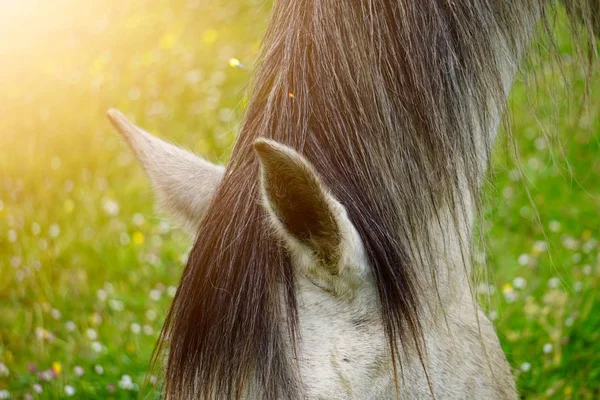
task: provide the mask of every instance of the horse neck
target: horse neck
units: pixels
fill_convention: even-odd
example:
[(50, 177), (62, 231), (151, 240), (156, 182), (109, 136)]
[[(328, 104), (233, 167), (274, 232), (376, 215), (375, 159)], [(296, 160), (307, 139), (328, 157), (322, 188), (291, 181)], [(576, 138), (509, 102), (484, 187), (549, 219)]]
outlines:
[[(448, 206), (439, 211), (439, 219), (431, 224), (430, 230), (434, 239), (433, 247), (421, 251), (433, 251), (437, 267), (430, 269), (435, 273), (434, 280), (429, 272), (422, 273), (419, 279), (423, 286), (430, 289), (436, 300), (446, 301), (452, 299), (470, 297), (469, 285), (471, 276), (473, 255), (471, 246), (474, 222), (477, 217), (476, 194), (465, 196), (460, 194), (472, 192), (465, 178), (456, 186), (454, 208)], [(489, 42), (495, 44), (493, 49), (494, 61), (497, 65), (498, 75), (487, 77), (491, 80), (500, 79), (502, 93), (489, 93), (487, 101), (482, 102), (472, 98), (462, 99), (465, 104), (469, 104), (474, 121), (478, 121), (477, 116), (484, 114), (490, 115), (485, 124), (474, 122), (479, 171), (477, 175), (483, 178), (487, 171), (490, 155), (499, 130), (510, 91), (522, 60), (535, 34), (535, 29), (541, 17), (541, 4), (534, 0), (522, 0), (514, 3), (514, 7), (523, 11), (515, 16), (511, 33), (512, 44), (508, 43), (507, 35), (495, 34)], [(476, 189), (481, 190), (482, 179)]]

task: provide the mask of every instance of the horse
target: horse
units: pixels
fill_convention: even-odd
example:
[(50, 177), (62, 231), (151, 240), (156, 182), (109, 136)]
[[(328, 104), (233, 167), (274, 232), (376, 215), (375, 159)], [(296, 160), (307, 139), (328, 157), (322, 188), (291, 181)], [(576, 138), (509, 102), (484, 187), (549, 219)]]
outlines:
[[(421, 0), (370, 0), (347, 2), (311, 0), (275, 1), (250, 91), (250, 101), (230, 160), (223, 168), (149, 134), (112, 108), (107, 115), (138, 157), (162, 203), (195, 239), (155, 352), (154, 363), (164, 365), (163, 396), (167, 399), (385, 399), (389, 398), (514, 399), (519, 395), (493, 325), (477, 304), (472, 288), (474, 222), (481, 218), (480, 191), (512, 82), (540, 21), (547, 22), (554, 6), (545, 0)], [(600, 32), (599, 5), (595, 0), (564, 0), (573, 28), (594, 45), (594, 33)]]

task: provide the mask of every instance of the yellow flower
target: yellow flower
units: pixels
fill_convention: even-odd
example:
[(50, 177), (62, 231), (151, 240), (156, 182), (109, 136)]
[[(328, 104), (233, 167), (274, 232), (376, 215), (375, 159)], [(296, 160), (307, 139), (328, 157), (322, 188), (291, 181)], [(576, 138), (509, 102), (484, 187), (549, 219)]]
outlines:
[(518, 340), (520, 336), (518, 332), (509, 330), (505, 333), (506, 337), (510, 342), (514, 342)]
[(58, 362), (53, 362), (52, 365), (52, 370), (58, 375), (60, 375), (62, 371), (62, 365)]
[(167, 33), (160, 39), (159, 46), (161, 49), (165, 50), (173, 48), (176, 43), (178, 39), (177, 35), (173, 33)]
[(240, 61), (236, 58), (231, 58), (229, 61), (229, 65), (232, 67), (236, 67), (240, 68), (243, 67), (243, 66)]
[(564, 394), (567, 396), (571, 395), (573, 391), (572, 386), (569, 385), (564, 388)]
[(204, 31), (202, 35), (202, 38), (205, 44), (210, 44), (208, 45), (215, 43), (218, 38), (218, 33), (216, 30), (212, 29), (207, 29), (209, 30)]
[(540, 308), (536, 303), (534, 298), (530, 296), (528, 296), (525, 301), (524, 310), (525, 314), (530, 317), (534, 316), (539, 313)]
[(135, 352), (135, 345), (131, 343), (127, 343), (126, 347), (126, 351), (131, 354)]
[(505, 293), (511, 292), (514, 291), (513, 286), (509, 283), (505, 283), (502, 287), (502, 292)]
[(98, 57), (93, 61), (90, 68), (92, 73), (95, 75), (97, 75), (101, 73), (104, 70), (105, 64), (102, 59)]
[(144, 243), (145, 242), (145, 238), (142, 232), (136, 231), (132, 236), (132, 242), (136, 245), (140, 245)]
[(142, 60), (142, 64), (145, 66), (148, 66), (154, 63), (155, 62), (153, 54), (150, 52), (146, 52), (143, 56)]
[(70, 213), (73, 211), (75, 207), (75, 203), (71, 199), (67, 199), (64, 204), (63, 206), (66, 213)]

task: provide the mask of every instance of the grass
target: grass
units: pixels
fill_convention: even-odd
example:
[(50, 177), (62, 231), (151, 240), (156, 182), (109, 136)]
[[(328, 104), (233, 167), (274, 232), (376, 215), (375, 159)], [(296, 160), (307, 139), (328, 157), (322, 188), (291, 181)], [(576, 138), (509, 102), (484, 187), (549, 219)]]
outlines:
[[(0, 68), (0, 336), (0, 398), (135, 398), (143, 384), (147, 365), (191, 242), (154, 211), (151, 190), (142, 172), (103, 116), (107, 107), (119, 107), (148, 130), (195, 151), (216, 162), (225, 162), (244, 108), (244, 95), (270, 8), (259, 1), (131, 1), (97, 0), (88, 2), (60, 1), (30, 9), (27, 2), (0, 4), (0, 27), (3, 62)], [(572, 59), (572, 43), (564, 32), (558, 33), (557, 69), (535, 58), (528, 69), (545, 78), (542, 85), (517, 83), (510, 100), (511, 117), (521, 168), (512, 161), (510, 147), (499, 142), (486, 195), (487, 260), (491, 269), (489, 286), (479, 285), (478, 291), (492, 294), (487, 308), (496, 325), (523, 398), (591, 399), (600, 397), (600, 258), (598, 245), (600, 198), (600, 113), (598, 97), (592, 97), (584, 110), (579, 107), (584, 91), (584, 71)], [(598, 75), (592, 77), (592, 93), (598, 93)]]

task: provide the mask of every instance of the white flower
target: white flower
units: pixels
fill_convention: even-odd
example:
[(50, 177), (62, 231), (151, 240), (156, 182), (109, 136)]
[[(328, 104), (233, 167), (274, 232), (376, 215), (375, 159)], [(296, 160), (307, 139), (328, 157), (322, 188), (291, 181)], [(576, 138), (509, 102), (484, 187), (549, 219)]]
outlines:
[(21, 265), (22, 261), (22, 258), (18, 256), (15, 256), (11, 258), (10, 263), (12, 267), (17, 268)]
[(115, 311), (122, 311), (124, 308), (124, 306), (123, 302), (115, 299), (110, 299), (112, 300), (109, 300), (109, 307)]
[(154, 310), (150, 309), (146, 311), (146, 318), (150, 320), (150, 321), (154, 321), (156, 319), (157, 315), (157, 314)]
[(131, 332), (137, 335), (138, 334), (141, 332), (141, 326), (137, 323), (132, 323), (130, 326)]
[(38, 393), (42, 393), (43, 392), (43, 388), (40, 384), (36, 383), (33, 386), (33, 388), (34, 392)]
[(535, 146), (538, 150), (542, 150), (546, 148), (547, 147), (547, 143), (545, 138), (543, 137), (538, 137), (534, 140), (534, 144)]
[(133, 224), (138, 227), (144, 224), (145, 220), (145, 218), (143, 214), (137, 213), (133, 216), (132, 220)]
[(118, 385), (121, 389), (128, 390), (138, 390), (138, 385), (133, 382), (131, 377), (128, 375), (123, 375), (118, 383)]
[(41, 380), (46, 381), (48, 382), (52, 380), (53, 377), (50, 371), (42, 371), (39, 376)]
[(65, 182), (63, 187), (66, 192), (72, 192), (74, 188), (74, 184), (73, 181), (69, 180), (65, 181)]
[(591, 238), (583, 244), (582, 248), (585, 253), (589, 253), (596, 247), (598, 243), (597, 239), (593, 238)]
[(527, 283), (525, 279), (521, 277), (516, 277), (513, 281), (513, 286), (518, 289), (522, 289), (525, 288), (526, 284)]
[(107, 298), (107, 292), (105, 290), (101, 289), (100, 288), (97, 292), (97, 296), (100, 301), (104, 302)]
[(41, 227), (39, 223), (35, 222), (32, 224), (31, 231), (32, 229), (32, 234), (35, 236), (39, 235), (41, 232)]
[(531, 364), (527, 362), (526, 362), (522, 364), (521, 365), (520, 367), (521, 371), (526, 372), (530, 371), (531, 367)]
[(103, 349), (103, 347), (101, 343), (97, 341), (95, 341), (91, 343), (91, 346), (94, 351), (98, 353), (102, 351)]
[(74, 332), (76, 329), (76, 324), (72, 321), (67, 321), (65, 324), (66, 329), (70, 332)]
[(512, 187), (508, 186), (507, 186), (503, 189), (502, 193), (503, 197), (507, 199), (511, 198), (513, 195), (514, 191)]
[(9, 370), (5, 364), (0, 362), (0, 377), (5, 377), (10, 375), (10, 371)]
[(194, 85), (198, 83), (202, 80), (203, 76), (202, 70), (198, 69), (188, 71), (185, 75), (185, 81), (193, 85)]
[(567, 249), (573, 250), (577, 248), (578, 244), (578, 241), (575, 239), (569, 236), (563, 236), (562, 238), (562, 242), (563, 246)]
[(526, 266), (529, 262), (529, 255), (525, 254), (521, 254), (518, 258), (518, 264), (522, 266)]
[(106, 213), (110, 216), (115, 216), (119, 214), (120, 210), (119, 204), (115, 201), (111, 199), (105, 199), (103, 202), (103, 208)]
[(66, 385), (64, 388), (65, 394), (69, 397), (73, 396), (75, 393), (75, 389), (71, 386), (70, 385)]
[(150, 292), (150, 298), (155, 301), (161, 300), (160, 299), (162, 295), (161, 291), (160, 291), (156, 289), (152, 289)]
[(55, 320), (59, 320), (60, 319), (62, 315), (59, 309), (53, 308), (50, 313), (51, 313), (51, 315)]
[(11, 396), (10, 392), (7, 390), (0, 390), (0, 399), (9, 399)]
[(51, 225), (49, 229), (49, 234), (51, 238), (57, 238), (59, 235), (61, 230), (59, 225), (55, 223)]
[(90, 314), (89, 320), (92, 325), (100, 325), (102, 322), (102, 317), (98, 312), (94, 312), (91, 316)]
[(146, 259), (149, 264), (153, 266), (159, 265), (158, 264), (160, 260), (158, 256), (155, 254), (151, 253), (147, 255)]
[(172, 228), (170, 224), (166, 221), (162, 221), (159, 223), (159, 227), (161, 234), (166, 234), (170, 232)]
[(506, 301), (508, 303), (512, 303), (516, 301), (519, 297), (519, 295), (516, 291), (512, 290), (508, 290), (510, 291), (506, 291), (503, 293)]
[(549, 222), (549, 227), (550, 231), (554, 232), (558, 232), (560, 230), (561, 226), (560, 222), (553, 220)]
[(43, 340), (45, 336), (45, 329), (41, 327), (36, 327), (35, 330), (35, 334), (38, 340)]
[(96, 331), (94, 329), (90, 328), (89, 327), (86, 331), (86, 333), (87, 337), (91, 340), (96, 340), (98, 336)]
[(84, 375), (84, 371), (83, 367), (79, 366), (75, 366), (74, 369), (75, 376), (76, 375), (80, 377)]
[(120, 242), (122, 246), (126, 246), (131, 243), (131, 239), (129, 235), (127, 233), (123, 232), (122, 232), (119, 237), (120, 237)]
[(99, 375), (103, 375), (104, 371), (103, 367), (100, 365), (98, 364), (94, 366), (94, 368), (95, 372)]
[(10, 262), (11, 266), (15, 268), (19, 268), (21, 265), (23, 260), (22, 257), (18, 256), (15, 256), (11, 258)]
[(56, 170), (60, 167), (62, 163), (61, 159), (57, 156), (54, 156), (51, 161), (51, 165), (52, 169)]
[(546, 343), (543, 347), (543, 352), (547, 354), (553, 351), (553, 345), (550, 343)]
[(135, 87), (134, 87), (130, 89), (128, 93), (128, 98), (133, 101), (137, 100), (139, 99), (141, 95), (141, 91), (139, 88)]
[(560, 279), (557, 277), (553, 277), (548, 280), (548, 286), (553, 289), (558, 287), (560, 284)]
[(546, 241), (536, 241), (533, 246), (533, 250), (539, 253), (543, 253), (547, 251), (548, 247), (548, 246)]

